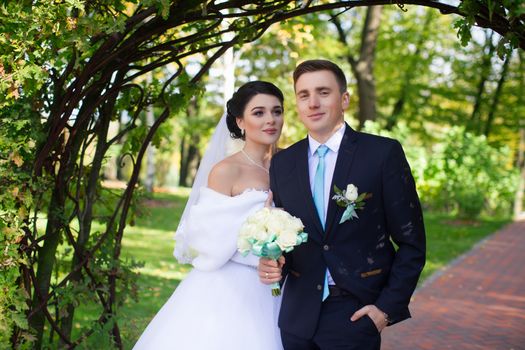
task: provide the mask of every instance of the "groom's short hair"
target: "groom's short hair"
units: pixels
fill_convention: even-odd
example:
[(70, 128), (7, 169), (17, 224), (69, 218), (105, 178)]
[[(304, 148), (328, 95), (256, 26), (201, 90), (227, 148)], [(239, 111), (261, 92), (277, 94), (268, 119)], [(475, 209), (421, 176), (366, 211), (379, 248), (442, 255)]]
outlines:
[(340, 89), (341, 94), (347, 90), (347, 81), (344, 73), (341, 68), (331, 61), (319, 59), (309, 60), (303, 62), (296, 67), (293, 73), (294, 88), (300, 76), (306, 73), (314, 72), (323, 70), (327, 70), (333, 73), (336, 79)]

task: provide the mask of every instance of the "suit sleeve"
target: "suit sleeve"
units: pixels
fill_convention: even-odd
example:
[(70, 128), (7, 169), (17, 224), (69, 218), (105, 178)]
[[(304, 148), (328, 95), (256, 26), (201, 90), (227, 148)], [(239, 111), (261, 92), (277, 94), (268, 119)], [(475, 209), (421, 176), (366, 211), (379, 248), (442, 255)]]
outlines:
[(379, 309), (388, 314), (393, 323), (409, 317), (408, 306), (411, 297), (415, 289), (420, 275), (425, 263), (426, 245), (425, 231), (421, 207), (409, 165), (399, 142), (395, 141), (384, 163), (382, 174), (383, 193), (382, 197), (388, 230), (392, 239), (398, 247), (391, 269), (388, 281), (375, 304)]
[[(283, 207), (279, 194), (278, 186), (276, 178), (277, 167), (275, 157), (273, 157), (271, 162), (270, 171), (270, 188), (273, 194), (273, 199), (275, 207), (279, 208)], [(291, 253), (284, 253), (285, 258), (286, 262), (283, 268), (282, 274), (283, 278), (280, 283), (281, 287), (283, 286), (285, 279), (286, 275), (288, 274), (291, 263), (292, 256)]]

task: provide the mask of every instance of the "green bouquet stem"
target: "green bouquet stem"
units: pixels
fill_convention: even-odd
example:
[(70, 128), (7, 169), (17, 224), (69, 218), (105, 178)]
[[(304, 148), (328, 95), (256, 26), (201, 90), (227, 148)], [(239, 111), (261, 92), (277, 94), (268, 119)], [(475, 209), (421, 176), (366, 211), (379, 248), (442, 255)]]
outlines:
[(272, 296), (280, 296), (281, 294), (281, 290), (279, 282), (278, 282), (271, 284), (272, 290)]

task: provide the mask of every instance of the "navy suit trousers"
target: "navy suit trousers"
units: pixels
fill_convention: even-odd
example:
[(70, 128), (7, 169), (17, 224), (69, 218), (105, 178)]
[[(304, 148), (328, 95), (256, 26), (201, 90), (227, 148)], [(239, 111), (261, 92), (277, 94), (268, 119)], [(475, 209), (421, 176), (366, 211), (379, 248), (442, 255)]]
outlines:
[(380, 334), (372, 320), (366, 315), (355, 321), (350, 320), (351, 315), (363, 306), (352, 296), (342, 296), (332, 297), (330, 296), (323, 302), (321, 314), (317, 329), (312, 339), (303, 339), (291, 334), (281, 331), (281, 335), (283, 344), (285, 350), (379, 350), (381, 341)]

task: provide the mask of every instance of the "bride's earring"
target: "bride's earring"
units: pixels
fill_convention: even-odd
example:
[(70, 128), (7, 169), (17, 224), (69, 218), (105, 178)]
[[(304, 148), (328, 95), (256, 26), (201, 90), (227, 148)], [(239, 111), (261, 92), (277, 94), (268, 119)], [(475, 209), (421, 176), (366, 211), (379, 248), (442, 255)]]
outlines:
[(239, 129), (241, 130), (241, 134), (242, 138), (245, 138), (245, 130), (243, 129)]

